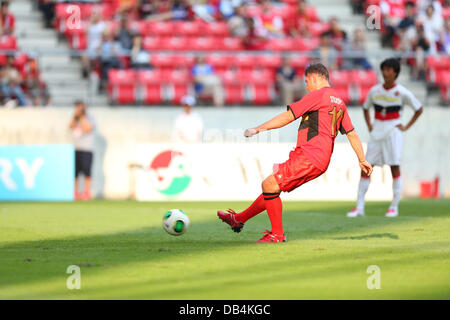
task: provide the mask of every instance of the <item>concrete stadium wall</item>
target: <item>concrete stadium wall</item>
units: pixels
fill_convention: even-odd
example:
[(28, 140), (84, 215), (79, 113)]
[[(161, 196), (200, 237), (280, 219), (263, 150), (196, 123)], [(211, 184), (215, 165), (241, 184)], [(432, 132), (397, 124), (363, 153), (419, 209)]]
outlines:
[[(93, 173), (93, 187), (95, 195), (108, 198), (127, 198), (130, 191), (130, 172), (127, 165), (134, 161), (130, 157), (134, 152), (137, 144), (171, 142), (174, 118), (182, 111), (177, 107), (155, 107), (121, 108), (99, 107), (88, 110), (96, 120), (98, 129), (97, 134)], [(441, 182), (441, 189), (444, 196), (450, 197), (450, 150), (449, 146), (450, 136), (450, 109), (427, 106), (423, 115), (411, 129), (405, 133), (402, 171), (404, 179), (404, 196), (418, 196), (420, 192), (420, 181), (433, 179), (439, 175)], [(46, 107), (48, 108), (32, 108), (0, 109), (0, 144), (6, 145), (19, 144), (40, 144), (71, 143), (71, 136), (68, 125), (73, 112), (73, 108)], [(284, 107), (276, 108), (247, 107), (243, 108), (232, 107), (219, 109), (198, 107), (196, 111), (203, 117), (205, 129), (204, 142), (243, 142), (243, 129), (254, 126), (267, 120), (285, 109)], [(297, 122), (279, 130), (263, 134), (256, 140), (260, 142), (291, 142), (295, 144), (298, 127)], [(351, 107), (349, 112), (356, 129), (363, 142), (368, 142), (369, 136), (360, 107)], [(407, 123), (413, 113), (407, 108), (403, 116), (403, 123)], [(339, 135), (336, 142), (345, 142), (346, 138)]]

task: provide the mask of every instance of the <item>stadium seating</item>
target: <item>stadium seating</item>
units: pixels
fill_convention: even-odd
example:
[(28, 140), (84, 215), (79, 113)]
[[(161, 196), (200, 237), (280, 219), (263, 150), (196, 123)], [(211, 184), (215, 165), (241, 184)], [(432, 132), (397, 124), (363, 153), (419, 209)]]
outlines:
[[(108, 77), (108, 96), (111, 102), (127, 104), (133, 103), (156, 104), (164, 103), (173, 104), (180, 104), (181, 97), (193, 91), (193, 82), (190, 71), (198, 54), (203, 55), (222, 80), (227, 104), (270, 104), (277, 100), (277, 94), (275, 73), (277, 68), (281, 66), (283, 56), (289, 56), (292, 65), (301, 76), (310, 60), (307, 53), (319, 46), (319, 35), (330, 27), (327, 22), (321, 22), (313, 5), (308, 6), (309, 27), (312, 37), (304, 38), (295, 38), (288, 36), (266, 40), (266, 52), (253, 52), (245, 51), (242, 39), (231, 35), (227, 22), (222, 20), (208, 22), (198, 19), (187, 21), (174, 20), (160, 21), (140, 20), (130, 15), (130, 27), (143, 37), (142, 48), (150, 52), (150, 63), (153, 69), (141, 71), (125, 70), (110, 70)], [(99, 8), (110, 30), (115, 30), (118, 26), (118, 20), (114, 18), (117, 4), (113, 1), (102, 1), (100, 5), (82, 3), (78, 3), (83, 21), (67, 29), (70, 3), (60, 3), (56, 4), (57, 29), (61, 36), (65, 37), (70, 48), (77, 50), (85, 50), (87, 43), (88, 18), (94, 8)], [(368, 87), (376, 82), (376, 73), (350, 70), (332, 74), (332, 84), (344, 95), (347, 102), (360, 102)], [(295, 17), (298, 0), (284, 0), (274, 5), (272, 10), (287, 22)], [(262, 6), (257, 3), (252, 3), (247, 6), (247, 16), (256, 16), (262, 13)], [(129, 68), (129, 59), (121, 57), (123, 67)]]

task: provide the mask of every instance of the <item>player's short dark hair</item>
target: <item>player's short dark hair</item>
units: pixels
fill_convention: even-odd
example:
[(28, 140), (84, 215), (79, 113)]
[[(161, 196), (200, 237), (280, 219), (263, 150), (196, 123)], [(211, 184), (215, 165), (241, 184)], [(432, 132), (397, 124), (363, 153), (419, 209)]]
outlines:
[(415, 3), (412, 1), (408, 1), (405, 3), (405, 7), (409, 7), (407, 6), (411, 7), (415, 7)]
[(395, 58), (389, 58), (385, 60), (380, 64), (380, 70), (382, 70), (387, 67), (390, 68), (392, 68), (396, 74), (396, 78), (399, 76), (401, 68), (400, 65), (399, 59)]
[(76, 106), (82, 104), (80, 105), (86, 106), (85, 102), (81, 99), (77, 99), (74, 101), (74, 105)]
[(327, 79), (329, 82), (329, 73), (326, 67), (321, 63), (311, 63), (305, 70), (305, 71), (304, 75), (307, 76), (310, 74), (315, 74), (320, 75)]

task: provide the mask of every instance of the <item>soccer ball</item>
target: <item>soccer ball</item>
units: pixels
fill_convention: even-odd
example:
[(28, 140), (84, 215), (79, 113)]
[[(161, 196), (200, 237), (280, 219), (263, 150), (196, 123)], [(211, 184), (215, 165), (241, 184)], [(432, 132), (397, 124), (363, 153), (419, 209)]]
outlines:
[(172, 209), (167, 211), (163, 217), (163, 221), (162, 222), (164, 230), (170, 234), (176, 236), (181, 235), (186, 232), (189, 226), (190, 221), (186, 214), (182, 210), (176, 209)]

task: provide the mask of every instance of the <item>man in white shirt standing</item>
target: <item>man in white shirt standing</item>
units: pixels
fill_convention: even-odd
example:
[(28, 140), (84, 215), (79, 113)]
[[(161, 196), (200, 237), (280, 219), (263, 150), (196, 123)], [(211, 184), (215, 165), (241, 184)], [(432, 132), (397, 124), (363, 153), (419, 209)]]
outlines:
[[(384, 83), (379, 83), (371, 88), (366, 99), (363, 106), (364, 112), (364, 117), (370, 133), (371, 137), (367, 147), (366, 158), (369, 163), (373, 166), (377, 165), (382, 166), (386, 164), (390, 166), (393, 179), (393, 199), (386, 213), (386, 217), (394, 217), (398, 216), (398, 205), (400, 200), (402, 188), (402, 179), (400, 171), (400, 167), (403, 145), (403, 132), (409, 129), (423, 112), (423, 108), (421, 104), (410, 91), (401, 85), (395, 82), (400, 72), (400, 62), (396, 59), (392, 58), (384, 60), (381, 64), (380, 68), (384, 79)], [(347, 213), (347, 217), (351, 217), (364, 216), (364, 198), (370, 183), (370, 178), (362, 171), (358, 191), (356, 208)], [(401, 122), (401, 115), (405, 104), (414, 109), (414, 114), (408, 123), (404, 126)], [(375, 110), (375, 121), (372, 123), (369, 110), (373, 106)]]
[(186, 96), (182, 98), (183, 113), (177, 116), (174, 127), (174, 135), (175, 141), (179, 142), (190, 143), (199, 143), (202, 141), (203, 133), (203, 122), (200, 116), (192, 110), (196, 102), (195, 98), (191, 96)]

